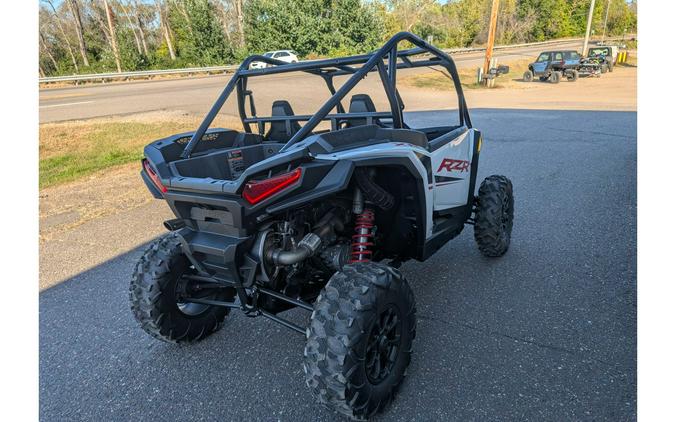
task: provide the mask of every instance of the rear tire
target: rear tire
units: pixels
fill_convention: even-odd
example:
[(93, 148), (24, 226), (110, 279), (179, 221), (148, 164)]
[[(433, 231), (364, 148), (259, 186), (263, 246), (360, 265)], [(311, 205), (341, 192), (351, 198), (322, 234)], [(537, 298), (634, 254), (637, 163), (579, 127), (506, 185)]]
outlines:
[(578, 78), (578, 74), (579, 75), (577, 70), (574, 69), (568, 72), (567, 80), (571, 82), (575, 82)]
[(609, 72), (613, 72), (614, 65), (613, 62), (610, 61), (608, 64), (608, 70)]
[[(189, 261), (182, 251), (178, 237), (173, 232), (154, 242), (137, 262), (130, 285), (130, 295), (131, 309), (135, 318), (146, 332), (157, 339), (173, 343), (190, 343), (204, 339), (218, 330), (229, 311), (228, 308), (190, 303), (181, 303), (177, 298), (184, 283), (180, 276), (191, 270)], [(221, 292), (210, 298), (218, 300), (231, 300), (233, 295), (225, 292)]]
[(559, 83), (562, 76), (561, 72), (557, 71), (553, 71), (550, 75), (549, 80), (551, 83), (555, 84)]
[(404, 377), (411, 358), (413, 340), (416, 332), (415, 303), (414, 295), (406, 280), (398, 270), (382, 264), (369, 262), (348, 265), (333, 275), (315, 302), (310, 324), (307, 330), (307, 341), (304, 353), (304, 368), (307, 384), (318, 401), (327, 407), (353, 419), (362, 420), (370, 417), (384, 409), (394, 397)]
[(493, 175), (486, 178), (482, 183), (479, 189), (476, 208), (474, 230), (474, 237), (482, 254), (487, 257), (498, 257), (503, 255), (509, 248), (513, 224), (514, 210), (514, 201), (512, 184), (510, 180), (503, 176)]
[(523, 77), (523, 81), (526, 82), (531, 82), (533, 79), (533, 72), (530, 70), (528, 70), (524, 72)]

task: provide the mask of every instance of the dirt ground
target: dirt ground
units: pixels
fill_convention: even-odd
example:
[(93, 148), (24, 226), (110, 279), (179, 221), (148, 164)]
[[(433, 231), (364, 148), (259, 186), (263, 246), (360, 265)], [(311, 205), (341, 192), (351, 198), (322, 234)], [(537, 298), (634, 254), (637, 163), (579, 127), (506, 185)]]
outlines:
[[(552, 109), (565, 110), (599, 110), (628, 111), (637, 110), (637, 67), (617, 67), (614, 72), (604, 74), (600, 77), (583, 77), (574, 82), (564, 80), (557, 84), (553, 84), (536, 80), (528, 83), (522, 81), (522, 74), (509, 74), (499, 77), (506, 79), (504, 88), (486, 89), (465, 89), (464, 92), (469, 109), (474, 108)], [(406, 87), (400, 90), (403, 97), (414, 95), (427, 109), (444, 108), (435, 89)]]
[[(40, 259), (74, 259), (65, 253), (70, 249), (66, 246), (67, 239), (77, 235), (77, 227), (86, 224), (101, 225), (101, 231), (110, 226), (106, 221), (117, 221), (118, 227), (131, 215), (142, 216), (145, 210), (153, 209), (151, 197), (139, 176), (139, 164), (135, 162), (99, 172), (80, 180), (40, 190)], [(556, 85), (539, 82), (526, 83), (519, 80), (521, 75), (506, 75), (513, 80), (504, 88), (488, 90), (480, 89), (464, 90), (469, 108), (492, 108), (633, 111), (637, 109), (637, 67), (617, 67), (614, 72), (603, 75), (599, 78), (583, 78), (574, 83), (563, 81)], [(446, 96), (431, 88), (418, 88), (401, 86), (402, 98), (414, 98), (413, 106), (405, 110), (419, 109), (422, 104), (428, 109), (444, 109), (449, 108)], [(123, 228), (110, 231), (108, 241), (117, 246), (106, 253), (131, 247), (123, 241), (128, 236)], [(41, 264), (41, 283), (50, 284), (67, 274), (52, 274)], [(100, 261), (102, 257), (92, 255), (91, 259), (77, 258), (79, 270), (86, 269), (88, 261)], [(145, 232), (142, 240), (148, 240), (162, 231), (162, 227), (154, 227)], [(133, 119), (159, 119), (161, 115), (156, 114), (136, 115)], [(168, 207), (161, 207), (160, 213), (170, 219)], [(135, 245), (140, 240), (136, 235)], [(179, 109), (175, 113), (184, 114)]]

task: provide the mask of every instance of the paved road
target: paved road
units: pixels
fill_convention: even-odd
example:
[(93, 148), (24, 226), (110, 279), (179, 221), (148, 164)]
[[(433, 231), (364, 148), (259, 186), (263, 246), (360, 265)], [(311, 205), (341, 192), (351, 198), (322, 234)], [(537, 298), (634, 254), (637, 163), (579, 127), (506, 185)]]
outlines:
[[(476, 127), (483, 128), (486, 138), (480, 165), (480, 178), (496, 172), (510, 176), (515, 184), (516, 219), (510, 251), (501, 259), (485, 259), (478, 253), (469, 228), (425, 263), (408, 262), (402, 267), (417, 295), (419, 325), (413, 360), (397, 400), (379, 420), (411, 421), (446, 420), (527, 420), (548, 421), (571, 420), (619, 421), (636, 419), (636, 112), (495, 110), (478, 109), (472, 114)], [(182, 347), (157, 342), (139, 330), (127, 306), (127, 285), (133, 264), (142, 251), (139, 247), (40, 293), (40, 411), (42, 420), (103, 420), (334, 421), (337, 416), (315, 404), (304, 384), (301, 366), (304, 338), (263, 319), (250, 319), (234, 313), (220, 332), (198, 345)], [(286, 314), (299, 323), (307, 317), (298, 310)], [(419, 120), (433, 120), (439, 116), (422, 115)], [(149, 217), (145, 224), (161, 224)]]
[[(137, 82), (94, 85), (40, 90), (40, 123), (123, 114), (128, 114), (167, 109), (177, 109), (201, 115), (206, 113), (228, 81), (230, 76), (218, 76)], [(294, 85), (296, 96), (306, 92), (308, 98), (312, 98), (327, 91), (322, 81), (314, 76), (303, 74), (286, 74), (260, 78), (258, 84), (251, 87), (255, 92), (257, 104), (271, 104), (272, 100), (279, 98), (277, 91), (279, 86)], [(514, 49), (496, 51), (495, 57), (501, 62), (535, 57), (542, 51), (542, 47), (527, 47)], [(458, 67), (477, 67), (483, 64), (482, 54), (473, 53), (454, 56)], [(557, 48), (581, 49), (580, 42), (566, 42), (556, 45)], [(235, 101), (229, 101), (223, 110), (234, 115), (235, 109)]]

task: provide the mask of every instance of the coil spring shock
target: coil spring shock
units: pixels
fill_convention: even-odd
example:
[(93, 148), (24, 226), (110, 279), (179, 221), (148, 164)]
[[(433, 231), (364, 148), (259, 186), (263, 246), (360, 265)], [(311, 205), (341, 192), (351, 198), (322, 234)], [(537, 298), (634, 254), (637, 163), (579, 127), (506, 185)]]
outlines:
[(355, 232), (357, 233), (352, 236), (351, 249), (351, 256), (350, 263), (369, 262), (371, 259), (373, 252), (370, 247), (374, 245), (373, 240), (373, 231), (375, 215), (373, 209), (365, 208), (363, 212), (357, 215), (355, 225)]

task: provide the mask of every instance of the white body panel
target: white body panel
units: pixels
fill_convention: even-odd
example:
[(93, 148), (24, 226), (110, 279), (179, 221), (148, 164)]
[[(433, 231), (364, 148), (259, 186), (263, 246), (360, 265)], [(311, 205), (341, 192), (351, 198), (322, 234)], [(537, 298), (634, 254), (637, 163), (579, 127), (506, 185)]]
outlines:
[(434, 179), (434, 210), (439, 210), (466, 205), (469, 192), (471, 166), (471, 162), (474, 145), (473, 131), (468, 131), (438, 149), (431, 154), (432, 168)]
[[(471, 159), (475, 141), (474, 130), (469, 130), (431, 153), (420, 146), (399, 142), (382, 143), (338, 152), (330, 154), (319, 154), (315, 158), (325, 160), (352, 160), (401, 157), (410, 160), (419, 173), (426, 182), (425, 199), (427, 212), (426, 221), (426, 238), (431, 237), (433, 229), (433, 211), (466, 205), (469, 191), (471, 168)], [(422, 161), (430, 161), (432, 178), (429, 180), (427, 168)]]

